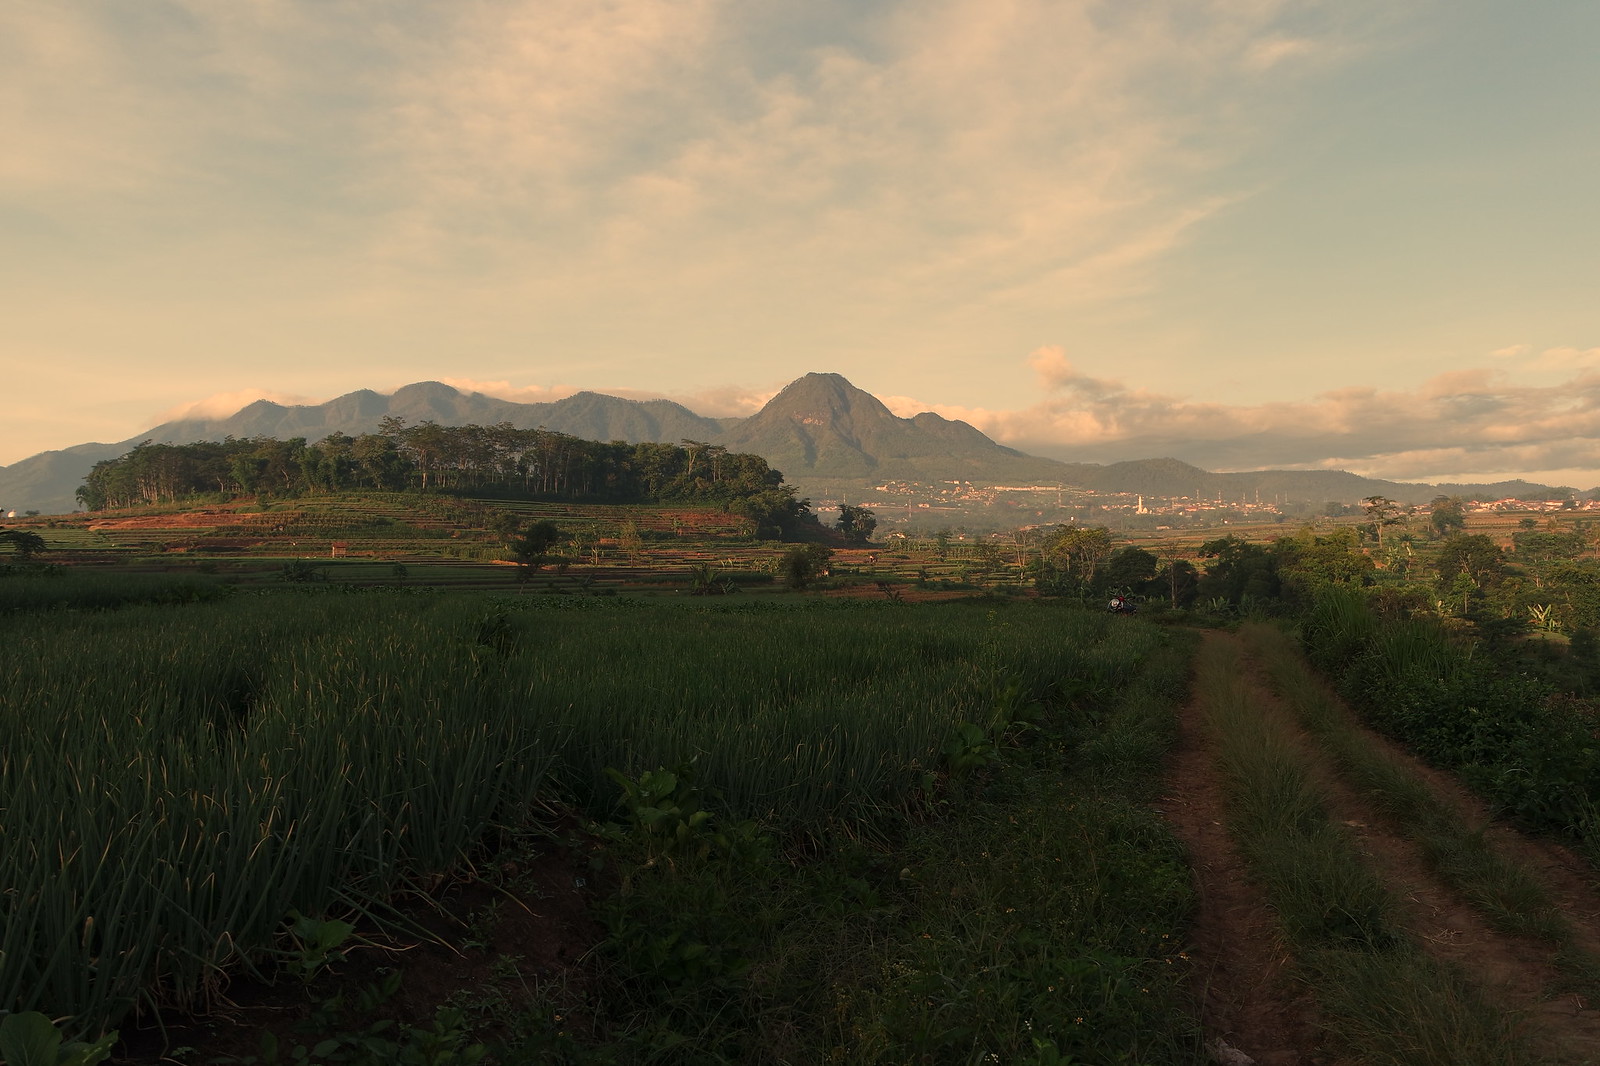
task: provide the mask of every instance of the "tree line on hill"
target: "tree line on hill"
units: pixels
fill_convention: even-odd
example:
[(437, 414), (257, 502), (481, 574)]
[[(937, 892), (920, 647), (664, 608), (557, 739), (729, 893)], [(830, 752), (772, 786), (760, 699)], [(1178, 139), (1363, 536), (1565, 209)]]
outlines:
[(809, 504), (759, 455), (731, 452), (719, 445), (687, 440), (679, 444), (592, 441), (545, 429), (520, 429), (510, 424), (446, 426), (429, 421), (410, 426), (391, 416), (373, 433), (354, 436), (336, 432), (311, 445), (305, 438), (232, 438), (179, 445), (144, 441), (122, 456), (96, 463), (76, 493), (79, 502), (90, 511), (163, 504), (208, 494), (288, 497), (363, 490), (433, 490), (466, 494), (582, 502), (711, 502), (750, 518), (758, 536), (777, 537), (809, 515)]

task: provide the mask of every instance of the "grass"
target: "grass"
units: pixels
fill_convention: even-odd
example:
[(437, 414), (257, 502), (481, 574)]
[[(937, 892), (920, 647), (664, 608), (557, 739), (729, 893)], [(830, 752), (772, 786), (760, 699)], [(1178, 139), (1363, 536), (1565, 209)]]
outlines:
[(1229, 798), (1229, 826), (1243, 855), (1278, 915), (1284, 936), (1324, 1012), (1324, 1026), (1364, 1062), (1404, 1064), (1520, 1064), (1541, 1061), (1518, 1032), (1514, 1019), (1484, 1001), (1481, 992), (1458, 972), (1431, 959), (1412, 942), (1398, 921), (1395, 903), (1379, 877), (1367, 865), (1351, 836), (1328, 818), (1326, 800), (1288, 723), (1251, 697), (1237, 646), (1218, 640), (1201, 651), (1198, 684), (1218, 746)]
[(174, 604), (219, 599), (231, 591), (217, 580), (206, 575), (180, 575), (94, 572), (53, 566), (44, 563), (10, 568), (12, 572), (0, 572), (0, 614), (60, 609), (103, 610), (141, 604)]
[(1540, 882), (1523, 867), (1491, 846), (1485, 834), (1486, 824), (1469, 825), (1458, 810), (1416, 775), (1410, 764), (1369, 739), (1317, 677), (1309, 671), (1286, 635), (1273, 626), (1246, 626), (1240, 633), (1262, 662), (1301, 723), (1327, 751), (1343, 776), (1372, 801), (1399, 831), (1417, 843), (1426, 862), (1438, 877), (1502, 931), (1565, 945), (1572, 931)]

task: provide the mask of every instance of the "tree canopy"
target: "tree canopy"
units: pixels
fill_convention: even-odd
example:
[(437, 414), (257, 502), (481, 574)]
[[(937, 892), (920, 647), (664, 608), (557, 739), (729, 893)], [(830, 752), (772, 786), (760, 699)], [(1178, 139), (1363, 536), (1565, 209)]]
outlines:
[(760, 455), (731, 452), (719, 445), (688, 441), (683, 444), (596, 442), (544, 429), (518, 429), (510, 424), (443, 426), (430, 421), (407, 427), (401, 419), (387, 418), (376, 432), (353, 437), (337, 432), (311, 445), (303, 438), (233, 438), (180, 445), (145, 441), (120, 457), (95, 464), (76, 494), (86, 509), (95, 510), (166, 503), (201, 494), (296, 496), (338, 491), (419, 489), (527, 498), (613, 502), (707, 501), (751, 518), (752, 534), (776, 536), (809, 511), (809, 506)]
[(877, 519), (874, 512), (867, 508), (842, 503), (840, 510), (840, 515), (836, 525), (837, 530), (849, 543), (866, 544), (870, 539), (877, 526)]

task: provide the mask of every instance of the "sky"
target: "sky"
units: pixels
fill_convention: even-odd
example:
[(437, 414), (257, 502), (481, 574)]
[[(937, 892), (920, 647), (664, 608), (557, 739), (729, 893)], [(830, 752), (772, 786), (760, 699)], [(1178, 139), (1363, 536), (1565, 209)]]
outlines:
[(0, 16), (0, 464), (80, 442), (123, 440), (180, 413), (226, 414), (259, 397), (297, 403), (431, 379), (525, 401), (585, 390), (673, 398), (706, 415), (746, 414), (804, 372), (838, 372), (907, 415), (930, 409), (1031, 453), (1092, 463), (1171, 455), (1210, 469), (1335, 468), (1406, 481), (1486, 481), (1518, 476), (1587, 489), (1600, 484), (1600, 8), (1590, 0), (736, 0), (139, 0), (7, 0)]

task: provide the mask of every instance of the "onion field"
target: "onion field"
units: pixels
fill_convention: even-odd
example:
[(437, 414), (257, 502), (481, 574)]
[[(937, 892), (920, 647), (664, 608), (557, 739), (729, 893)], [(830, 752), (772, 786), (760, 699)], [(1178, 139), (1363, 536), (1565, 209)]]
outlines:
[(290, 913), (323, 914), (338, 906), (369, 907), (472, 858), (497, 826), (528, 826), (558, 804), (605, 813), (617, 795), (608, 768), (632, 777), (657, 768), (689, 765), (730, 816), (757, 820), (791, 838), (872, 820), (912, 803), (950, 759), (952, 736), (978, 744), (1038, 699), (1061, 706), (1126, 683), (1162, 636), (1155, 629), (1041, 603), (908, 605), (844, 600), (706, 607), (669, 600), (340, 592), (318, 589), (96, 611), (50, 610), (1, 615), (0, 718), (0, 1011), (44, 1011), (81, 1036), (114, 1027), (137, 1006), (196, 1006), (232, 973), (276, 966), (272, 952)]

